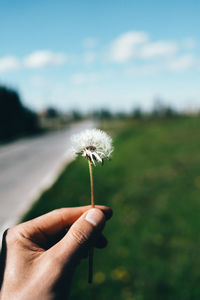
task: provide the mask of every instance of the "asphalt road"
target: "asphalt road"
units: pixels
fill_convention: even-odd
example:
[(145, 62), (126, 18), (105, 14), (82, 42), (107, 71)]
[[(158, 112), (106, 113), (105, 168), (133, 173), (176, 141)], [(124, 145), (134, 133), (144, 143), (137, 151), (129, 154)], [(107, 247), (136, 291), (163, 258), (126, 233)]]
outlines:
[(15, 224), (22, 215), (39, 196), (47, 188), (54, 182), (66, 164), (72, 160), (72, 156), (70, 150), (70, 139), (71, 135), (83, 129), (93, 127), (93, 123), (89, 121), (77, 124), (65, 130), (29, 139), (23, 139), (13, 143), (6, 145), (0, 147), (0, 235), (7, 228)]

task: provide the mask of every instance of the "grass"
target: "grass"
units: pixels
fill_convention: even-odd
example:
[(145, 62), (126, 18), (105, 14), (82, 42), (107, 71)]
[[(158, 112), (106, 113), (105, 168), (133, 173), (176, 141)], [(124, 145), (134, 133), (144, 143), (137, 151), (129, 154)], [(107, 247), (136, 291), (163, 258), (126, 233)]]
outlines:
[[(87, 283), (88, 261), (82, 262), (75, 275), (73, 283), (71, 299), (83, 299), (107, 300), (111, 299), (128, 300), (178, 300), (191, 300), (200, 299), (200, 189), (200, 119), (196, 118), (181, 119), (170, 120), (134, 121), (112, 122), (101, 125), (114, 136), (115, 144), (115, 150), (112, 162), (107, 162), (103, 168), (97, 167), (94, 171), (96, 203), (110, 205), (114, 211), (113, 219), (106, 225), (105, 234), (108, 238), (109, 244), (105, 250), (95, 250), (94, 283), (91, 287)], [(86, 161), (80, 158), (68, 166), (51, 189), (45, 192), (23, 219), (26, 220), (42, 214), (55, 208), (66, 206), (87, 205), (90, 201), (90, 193), (88, 166)]]

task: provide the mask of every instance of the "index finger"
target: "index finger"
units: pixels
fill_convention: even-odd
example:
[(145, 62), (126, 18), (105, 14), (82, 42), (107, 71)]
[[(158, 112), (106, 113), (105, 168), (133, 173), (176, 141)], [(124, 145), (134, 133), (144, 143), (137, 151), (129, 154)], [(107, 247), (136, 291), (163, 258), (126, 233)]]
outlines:
[[(85, 212), (89, 209), (91, 209), (90, 205), (86, 206), (66, 208), (62, 208), (54, 210), (48, 213), (19, 225), (17, 225), (26, 230), (26, 235), (32, 236), (39, 232), (39, 233), (43, 233), (45, 236), (49, 236), (54, 235), (58, 233), (67, 227), (71, 225)], [(112, 209), (106, 206), (96, 205), (95, 207), (101, 210), (104, 214), (106, 218), (107, 219), (109, 219), (112, 215)]]

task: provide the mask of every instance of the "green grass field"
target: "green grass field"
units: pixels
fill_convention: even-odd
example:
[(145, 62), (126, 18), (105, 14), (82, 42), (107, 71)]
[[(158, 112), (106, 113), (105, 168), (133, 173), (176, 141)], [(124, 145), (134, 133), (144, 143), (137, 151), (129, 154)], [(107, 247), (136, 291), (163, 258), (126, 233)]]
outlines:
[[(104, 167), (99, 166), (94, 169), (96, 203), (108, 205), (114, 209), (114, 215), (105, 228), (105, 234), (110, 242), (105, 250), (95, 250), (94, 279), (95, 283), (90, 287), (87, 282), (88, 261), (83, 261), (77, 270), (73, 283), (71, 299), (84, 299), (107, 300), (113, 299), (126, 300), (193, 300), (200, 299), (200, 156), (200, 118), (182, 118), (171, 120), (135, 121), (131, 120), (102, 124), (103, 129), (107, 130), (113, 136), (115, 149), (112, 162), (106, 162)], [(88, 168), (87, 162), (83, 158), (79, 158), (68, 166), (51, 189), (45, 192), (23, 219), (26, 220), (42, 214), (55, 208), (90, 204), (90, 192)]]

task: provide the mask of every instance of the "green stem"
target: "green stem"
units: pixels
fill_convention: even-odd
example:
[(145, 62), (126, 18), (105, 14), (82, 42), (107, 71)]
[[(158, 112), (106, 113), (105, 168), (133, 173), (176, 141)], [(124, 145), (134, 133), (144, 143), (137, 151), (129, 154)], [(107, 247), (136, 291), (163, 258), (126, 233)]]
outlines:
[(90, 179), (91, 191), (91, 205), (93, 209), (95, 207), (94, 196), (94, 188), (93, 177), (93, 173), (92, 164), (90, 160), (88, 160), (89, 166)]
[[(93, 209), (95, 207), (94, 196), (94, 190), (93, 173), (92, 164), (90, 160), (88, 160), (89, 168), (90, 179), (91, 193), (91, 205)], [(88, 283), (92, 283), (93, 279), (93, 254), (94, 250), (93, 247), (90, 247), (89, 250), (89, 268), (88, 279)]]

